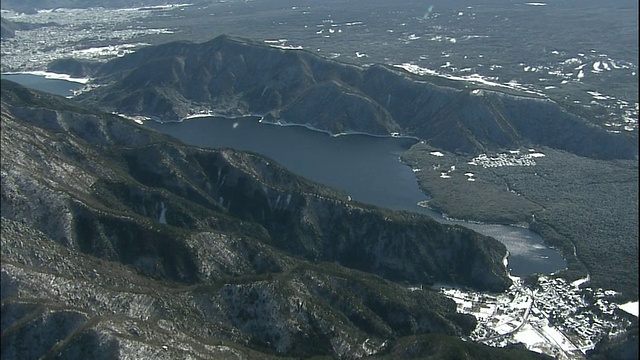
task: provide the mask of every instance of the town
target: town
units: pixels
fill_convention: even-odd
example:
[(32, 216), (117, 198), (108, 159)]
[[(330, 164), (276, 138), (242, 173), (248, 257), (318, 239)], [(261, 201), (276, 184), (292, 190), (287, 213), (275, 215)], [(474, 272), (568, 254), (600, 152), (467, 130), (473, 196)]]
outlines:
[(535, 285), (526, 285), (522, 278), (512, 277), (513, 284), (504, 294), (492, 295), (453, 288), (441, 288), (441, 292), (456, 302), (459, 312), (474, 315), (478, 321), (478, 325), (471, 335), (470, 340), (491, 346), (500, 347), (522, 342), (530, 350), (560, 359), (584, 359), (587, 351), (593, 349), (597, 343), (605, 337), (612, 338), (623, 333), (630, 324), (633, 316), (638, 316), (637, 311), (632, 315), (612, 301), (618, 295), (613, 291), (580, 286), (589, 282), (589, 277), (568, 283), (563, 279), (540, 274)]
[(57, 59), (68, 58), (97, 61), (104, 61), (133, 52), (137, 49), (150, 44), (138, 40), (146, 36), (173, 33), (171, 29), (142, 26), (138, 23), (159, 13), (181, 8), (186, 5), (169, 5), (157, 7), (130, 8), (111, 10), (100, 8), (42, 10), (34, 14), (15, 13), (7, 10), (2, 11), (3, 18), (23, 24), (32, 24), (32, 29), (16, 31), (14, 38), (3, 38), (1, 67), (3, 72), (45, 70), (50, 62)]

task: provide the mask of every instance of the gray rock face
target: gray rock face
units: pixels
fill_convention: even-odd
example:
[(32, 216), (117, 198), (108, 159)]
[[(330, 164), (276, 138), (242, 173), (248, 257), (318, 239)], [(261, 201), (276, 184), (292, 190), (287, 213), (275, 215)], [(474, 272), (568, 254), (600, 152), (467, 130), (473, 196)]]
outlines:
[(613, 134), (577, 115), (571, 114), (550, 100), (504, 93), (491, 89), (478, 89), (459, 82), (417, 76), (396, 68), (379, 65), (363, 68), (324, 59), (304, 50), (285, 50), (225, 36), (221, 36), (205, 43), (178, 42), (144, 48), (122, 58), (112, 60), (97, 70), (97, 82), (106, 85), (79, 96), (81, 101), (124, 113), (154, 116), (167, 120), (182, 118), (196, 111), (207, 110), (229, 115), (248, 114), (263, 114), (267, 120), (309, 125), (335, 133), (352, 131), (379, 134), (401, 133), (418, 137), (446, 151), (477, 154), (484, 151), (543, 145), (571, 152), (578, 155), (604, 159), (636, 159), (638, 155), (637, 134)]
[(455, 314), (455, 304), (432, 290), (414, 291), (389, 280), (428, 284), (434, 281), (456, 282), (481, 289), (502, 290), (510, 283), (501, 262), (506, 250), (502, 244), (462, 228), (444, 226), (418, 215), (391, 212), (346, 201), (346, 195), (295, 176), (262, 156), (230, 150), (208, 150), (188, 147), (117, 116), (89, 111), (68, 100), (28, 90), (10, 82), (2, 80), (2, 203), (2, 358), (38, 358), (42, 356), (66, 358), (260, 358), (272, 355), (358, 357), (379, 353), (393, 340), (418, 334), (437, 333), (459, 337), (471, 331), (474, 320)]

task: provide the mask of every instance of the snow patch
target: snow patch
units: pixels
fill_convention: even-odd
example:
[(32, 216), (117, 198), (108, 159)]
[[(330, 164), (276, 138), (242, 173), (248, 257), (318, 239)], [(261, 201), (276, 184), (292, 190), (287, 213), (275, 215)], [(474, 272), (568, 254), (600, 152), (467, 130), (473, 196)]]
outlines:
[(587, 276), (584, 278), (578, 279), (572, 282), (571, 285), (572, 286), (577, 288), (581, 285), (586, 283), (590, 281), (590, 277), (587, 273)]
[[(414, 64), (408, 63), (401, 64), (396, 64), (392, 66), (401, 68), (407, 71), (421, 76), (426, 75), (438, 76), (452, 80), (469, 82), (470, 83), (477, 83), (495, 87), (513, 89), (526, 93), (535, 95), (546, 99), (547, 97), (544, 93), (528, 88), (514, 80), (503, 84), (496, 82), (491, 78), (477, 74), (473, 74), (462, 76), (457, 76), (448, 74), (444, 74), (428, 68), (424, 68)], [(441, 39), (432, 38), (431, 40), (436, 40), (440, 41)]]
[(166, 208), (164, 203), (163, 200), (160, 204), (160, 212), (158, 222), (162, 224), (166, 224)]
[(66, 81), (79, 83), (86, 84), (91, 80), (88, 78), (74, 78), (67, 74), (58, 73), (43, 71), (27, 71), (25, 72), (8, 72), (2, 74), (10, 75), (14, 75), (25, 74), (32, 75), (43, 76), (47, 79), (51, 79), (66, 80)]
[(560, 346), (564, 351), (575, 351), (580, 350), (574, 346), (563, 334), (554, 327), (547, 326), (543, 326), (540, 330), (541, 330), (543, 334), (546, 338), (552, 340), (556, 344)]
[(546, 343), (546, 340), (535, 330), (530, 326), (525, 326), (524, 328), (515, 334), (514, 339), (526, 345), (528, 349), (535, 351), (536, 346), (541, 346)]
[(137, 115), (133, 116), (130, 116), (122, 114), (116, 112), (112, 112), (112, 114), (119, 116), (126, 119), (134, 121), (136, 123), (141, 125), (145, 123), (143, 122), (146, 121), (151, 120), (151, 118), (144, 116)]
[(601, 72), (602, 70), (602, 68), (600, 67), (602, 63), (601, 61), (597, 61), (593, 64), (592, 69), (593, 69), (592, 72)]
[(639, 304), (638, 300), (633, 302), (629, 302), (621, 305), (618, 305), (618, 308), (628, 313), (637, 317), (639, 316)]

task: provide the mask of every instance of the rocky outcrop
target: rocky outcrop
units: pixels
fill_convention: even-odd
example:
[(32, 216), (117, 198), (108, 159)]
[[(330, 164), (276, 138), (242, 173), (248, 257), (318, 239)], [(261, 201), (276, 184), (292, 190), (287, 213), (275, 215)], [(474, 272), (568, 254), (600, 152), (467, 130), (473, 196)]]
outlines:
[(79, 96), (80, 101), (123, 113), (148, 115), (168, 120), (180, 119), (195, 112), (206, 110), (229, 115), (248, 114), (263, 114), (267, 120), (309, 125), (335, 133), (352, 131), (379, 134), (401, 133), (418, 137), (439, 148), (452, 152), (477, 154), (485, 151), (542, 145), (568, 151), (578, 155), (604, 159), (634, 159), (638, 157), (637, 134), (612, 134), (587, 119), (566, 111), (553, 101), (529, 95), (509, 94), (484, 86), (418, 76), (397, 68), (380, 65), (362, 68), (322, 58), (307, 51), (280, 49), (242, 39), (221, 36), (205, 43), (177, 42), (143, 48), (132, 54), (111, 61), (97, 69), (96, 82), (105, 85)]
[(432, 290), (410, 291), (405, 284), (449, 281), (481, 289), (503, 290), (509, 283), (501, 262), (506, 250), (500, 243), (462, 228), (444, 226), (418, 215), (391, 212), (348, 201), (344, 194), (300, 178), (262, 156), (230, 150), (210, 150), (188, 147), (122, 118), (85, 109), (68, 100), (28, 90), (3, 79), (1, 112), (2, 130), (2, 351), (3, 357), (119, 357), (158, 358), (263, 357), (268, 355), (358, 357), (380, 353), (396, 339), (417, 334), (438, 333), (456, 337), (470, 333), (474, 320), (455, 313), (455, 304)]

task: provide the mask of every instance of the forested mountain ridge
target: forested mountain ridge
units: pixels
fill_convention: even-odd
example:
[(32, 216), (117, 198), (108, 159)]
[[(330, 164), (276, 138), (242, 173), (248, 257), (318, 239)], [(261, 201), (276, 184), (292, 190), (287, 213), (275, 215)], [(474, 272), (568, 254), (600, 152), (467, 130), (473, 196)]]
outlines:
[[(73, 101), (30, 90), (2, 80), (2, 358), (21, 355), (106, 358), (136, 356), (160, 358), (221, 356), (262, 358), (284, 355), (298, 357), (317, 355), (355, 357), (385, 353), (406, 342), (435, 341), (443, 344), (462, 344), (456, 337), (470, 333), (475, 320), (455, 313), (454, 303), (431, 290), (415, 291), (390, 280), (429, 284), (432, 280), (453, 282), (481, 289), (501, 290), (509, 284), (502, 261), (506, 249), (496, 241), (460, 227), (443, 226), (423, 216), (391, 212), (348, 201), (343, 194), (295, 176), (263, 156), (226, 149), (210, 150), (189, 147), (119, 117), (83, 107)], [(454, 345), (464, 352), (498, 353), (536, 357), (522, 350), (496, 350), (474, 345)], [(445, 338), (431, 337), (432, 333), (446, 334)]]
[(552, 101), (532, 96), (517, 95), (469, 84), (438, 79), (436, 83), (397, 68), (381, 65), (362, 68), (323, 58), (304, 50), (283, 49), (227, 36), (220, 36), (205, 43), (176, 42), (143, 48), (132, 54), (111, 61), (95, 70), (96, 82), (104, 85), (79, 96), (80, 101), (122, 113), (152, 116), (167, 120), (177, 120), (195, 112), (208, 110), (226, 115), (263, 114), (267, 120), (303, 124), (337, 133), (353, 131), (375, 134), (388, 134), (397, 132), (426, 140), (432, 145), (452, 152), (476, 154), (486, 151), (541, 145), (568, 151), (578, 155), (603, 159), (638, 159), (637, 138), (632, 134), (613, 134), (581, 117), (570, 113)]

